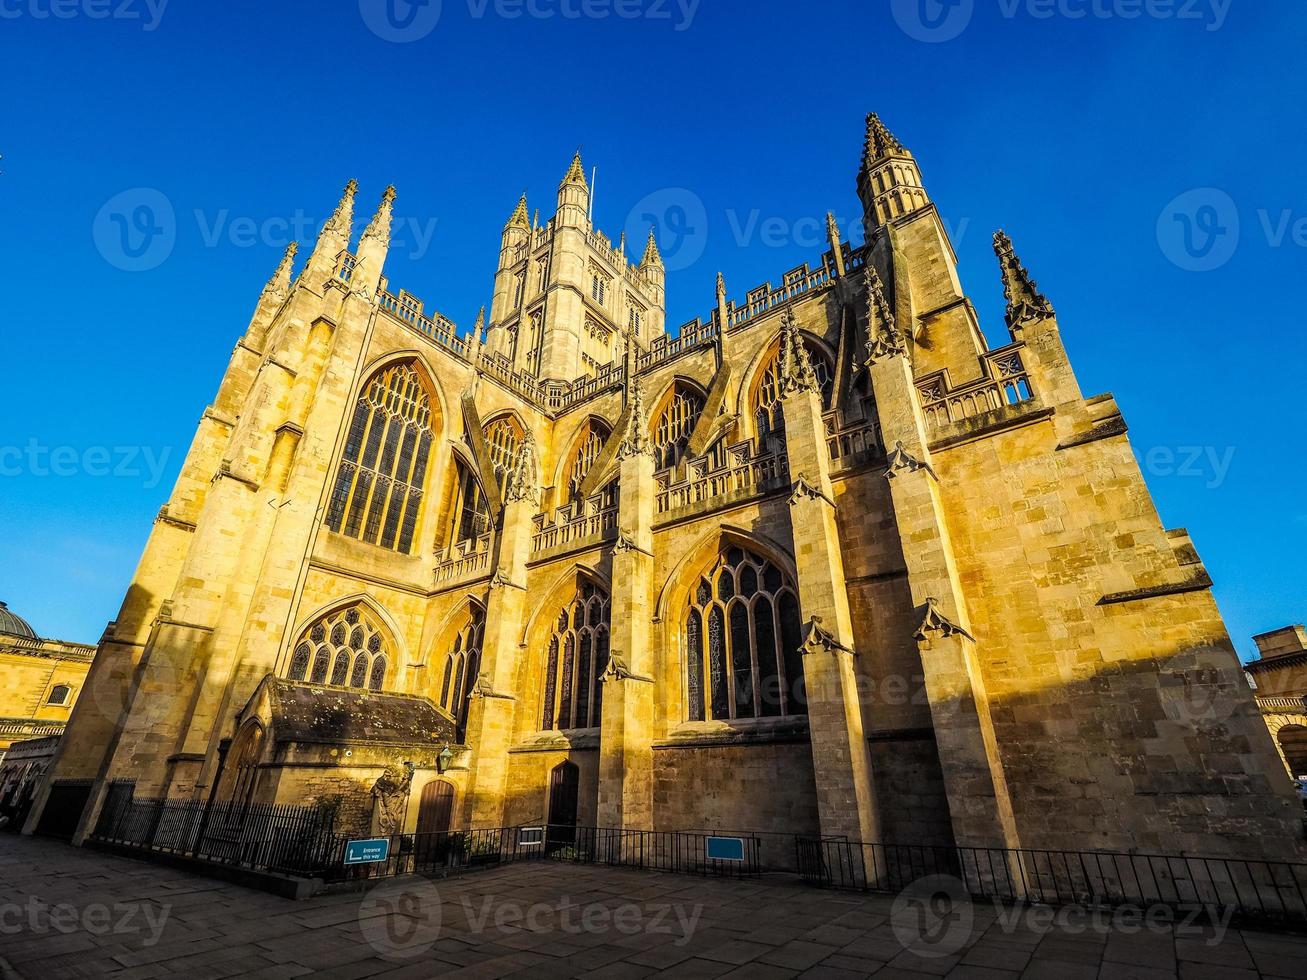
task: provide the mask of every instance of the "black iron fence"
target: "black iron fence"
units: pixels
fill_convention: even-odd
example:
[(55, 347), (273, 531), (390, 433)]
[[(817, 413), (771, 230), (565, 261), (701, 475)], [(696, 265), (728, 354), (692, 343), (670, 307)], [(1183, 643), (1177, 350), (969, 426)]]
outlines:
[(131, 784), (111, 784), (91, 838), (106, 843), (254, 869), (317, 876), (331, 861), (336, 840), (333, 811), (321, 808), (284, 805), (134, 798)]
[(352, 866), (345, 863), (351, 839), (338, 836), (325, 878), (330, 881), (360, 880), (418, 873), (445, 873), (531, 860), (566, 862), (721, 877), (753, 877), (761, 873), (761, 849), (758, 837), (722, 837), (701, 833), (640, 831), (605, 828), (550, 825), (389, 836), (386, 859)]
[(1161, 906), (1205, 909), (1209, 912), (1307, 924), (1307, 864), (1242, 859), (1104, 852), (921, 846), (853, 842), (841, 839), (796, 838), (796, 861), (804, 881), (823, 886), (896, 893), (925, 877), (946, 874), (973, 897), (1105, 908)]

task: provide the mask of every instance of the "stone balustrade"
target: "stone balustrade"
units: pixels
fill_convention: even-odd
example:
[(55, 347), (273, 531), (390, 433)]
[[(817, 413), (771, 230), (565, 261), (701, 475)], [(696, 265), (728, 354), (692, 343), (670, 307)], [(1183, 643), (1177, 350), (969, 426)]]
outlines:
[(983, 359), (984, 373), (981, 378), (951, 389), (942, 371), (917, 382), (923, 410), (929, 424), (935, 428), (974, 417), (996, 409), (1022, 404), (1033, 400), (1034, 394), (1023, 360), (1024, 344), (1016, 343), (985, 354)]
[(684, 465), (657, 473), (656, 514), (660, 521), (702, 509), (706, 511), (789, 485), (788, 463), (783, 453), (757, 452), (751, 440), (726, 448), (724, 461), (715, 461), (712, 454), (688, 460)]
[(535, 515), (532, 537), (532, 553), (537, 554), (565, 547), (585, 547), (615, 538), (618, 524), (618, 505), (617, 488), (615, 483), (591, 497), (558, 508), (551, 514)]
[(437, 585), (488, 574), (490, 562), (490, 547), (491, 535), (487, 533), (482, 535), (459, 542), (452, 546), (436, 567), (435, 572), (435, 581)]

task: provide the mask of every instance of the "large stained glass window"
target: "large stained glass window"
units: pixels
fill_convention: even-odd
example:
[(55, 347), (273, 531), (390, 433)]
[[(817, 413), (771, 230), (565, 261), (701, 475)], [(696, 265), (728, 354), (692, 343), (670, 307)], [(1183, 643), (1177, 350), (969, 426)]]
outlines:
[(609, 645), (610, 599), (606, 592), (593, 583), (585, 582), (580, 586), (573, 599), (560, 613), (547, 646), (543, 685), (541, 730), (559, 730), (599, 727), (601, 720), (602, 696), (602, 676), (608, 665)]
[(288, 671), (289, 679), (325, 685), (380, 691), (384, 689), (390, 656), (382, 627), (372, 612), (360, 603), (339, 609), (322, 617), (307, 628), (296, 643)]
[(396, 364), (374, 375), (355, 406), (327, 511), (326, 524), (332, 530), (382, 547), (407, 553), (411, 552), (422, 500), (432, 436), (430, 401), (416, 371), (408, 364)]
[(807, 714), (803, 679), (799, 608), (794, 584), (775, 564), (739, 546), (727, 548), (692, 590), (685, 631), (687, 715), (690, 721), (718, 720)]
[(469, 696), (479, 675), (485, 622), (484, 611), (478, 606), (472, 605), (465, 625), (458, 632), (446, 657), (440, 693), (440, 703), (456, 720), (458, 736), (461, 742), (466, 731)]
[(671, 397), (655, 422), (652, 441), (656, 467), (660, 469), (676, 465), (683, 458), (691, 436), (705, 405), (705, 399), (699, 392), (690, 387), (677, 383)]

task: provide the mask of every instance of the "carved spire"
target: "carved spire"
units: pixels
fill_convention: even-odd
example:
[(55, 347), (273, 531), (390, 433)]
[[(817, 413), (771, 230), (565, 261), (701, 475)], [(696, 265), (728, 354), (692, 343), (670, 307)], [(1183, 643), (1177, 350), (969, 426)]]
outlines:
[(484, 331), (486, 319), (486, 307), (482, 305), (475, 320), (472, 332), (474, 338), (480, 339)]
[(663, 261), (657, 245), (655, 231), (651, 226), (646, 247), (641, 262), (641, 267), (663, 267)]
[(588, 184), (585, 177), (580, 148), (578, 148), (568, 171), (563, 180), (562, 185), (574, 184), (578, 184), (588, 190)]
[(782, 394), (787, 395), (796, 392), (806, 391), (819, 392), (820, 386), (808, 352), (801, 335), (792, 309), (787, 309), (782, 316), (780, 377)]
[(1006, 320), (1009, 328), (1016, 329), (1033, 320), (1054, 317), (1054, 310), (1047, 298), (1039, 291), (1036, 283), (1015, 254), (1011, 239), (1000, 229), (994, 236), (994, 249), (999, 261), (1007, 305)]
[(530, 221), (528, 215), (527, 195), (524, 191), (516, 208), (506, 223), (506, 227), (518, 227), (526, 229), (530, 229)]
[(719, 271), (716, 278), (716, 294), (719, 302), (724, 302), (726, 298), (726, 287), (723, 274)]
[(535, 441), (531, 432), (527, 431), (515, 458), (513, 467), (506, 484), (506, 498), (510, 501), (524, 500), (534, 504), (539, 502), (539, 471)]
[(895, 317), (885, 294), (883, 283), (874, 267), (870, 263), (866, 265), (864, 277), (867, 291), (868, 324), (867, 363), (872, 364), (884, 357), (903, 355), (907, 353), (905, 338), (897, 326)]
[(648, 421), (644, 403), (643, 386), (639, 379), (628, 371), (627, 391), (628, 421), (617, 454), (619, 460), (632, 456), (645, 454), (652, 455), (652, 449), (648, 436)]
[(264, 297), (277, 300), (284, 299), (288, 295), (292, 279), (292, 272), (294, 259), (298, 251), (298, 242), (292, 241), (287, 247), (272, 277), (264, 288)]
[(385, 245), (389, 244), (390, 235), (393, 216), (393, 205), (396, 195), (395, 187), (391, 184), (384, 191), (377, 211), (363, 234), (361, 242), (379, 241)]
[(875, 112), (867, 115), (863, 163), (865, 169), (870, 170), (875, 163), (891, 155), (910, 155), (904, 146), (893, 136)]
[(342, 196), (332, 216), (324, 226), (320, 238), (329, 234), (329, 233), (344, 238), (347, 244), (352, 233), (354, 199), (359, 185), (356, 180), (351, 178), (347, 183), (343, 191)]

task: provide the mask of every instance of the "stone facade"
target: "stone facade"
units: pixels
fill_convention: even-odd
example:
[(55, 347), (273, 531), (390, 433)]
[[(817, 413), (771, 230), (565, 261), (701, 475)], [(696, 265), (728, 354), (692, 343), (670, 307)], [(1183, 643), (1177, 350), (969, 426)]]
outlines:
[[(336, 803), (362, 823), (386, 768), (412, 763), (408, 829), (562, 822), (658, 830), (712, 829), (958, 845), (1293, 855), (1300, 849), (1301, 815), (1209, 591), (1210, 581), (1186, 533), (1161, 526), (1111, 395), (1083, 397), (1066, 356), (1056, 315), (1001, 233), (994, 240), (1008, 300), (1007, 338), (991, 348), (958, 278), (953, 248), (913, 155), (872, 115), (857, 183), (868, 244), (850, 249), (833, 226), (825, 254), (732, 302), (720, 277), (710, 313), (666, 333), (664, 268), (652, 233), (638, 263), (590, 225), (590, 191), (578, 156), (559, 187), (556, 214), (542, 226), (521, 200), (504, 229), (489, 314), (465, 332), (383, 277), (394, 189), (353, 245), (353, 182), (297, 276), (293, 246), (264, 290), (155, 527), (118, 618), (108, 629), (50, 780), (94, 780), (79, 832), (92, 828), (108, 781), (133, 779), (137, 795)], [(361, 726), (287, 724), (267, 701), (270, 684), (311, 699), (371, 699)]]

